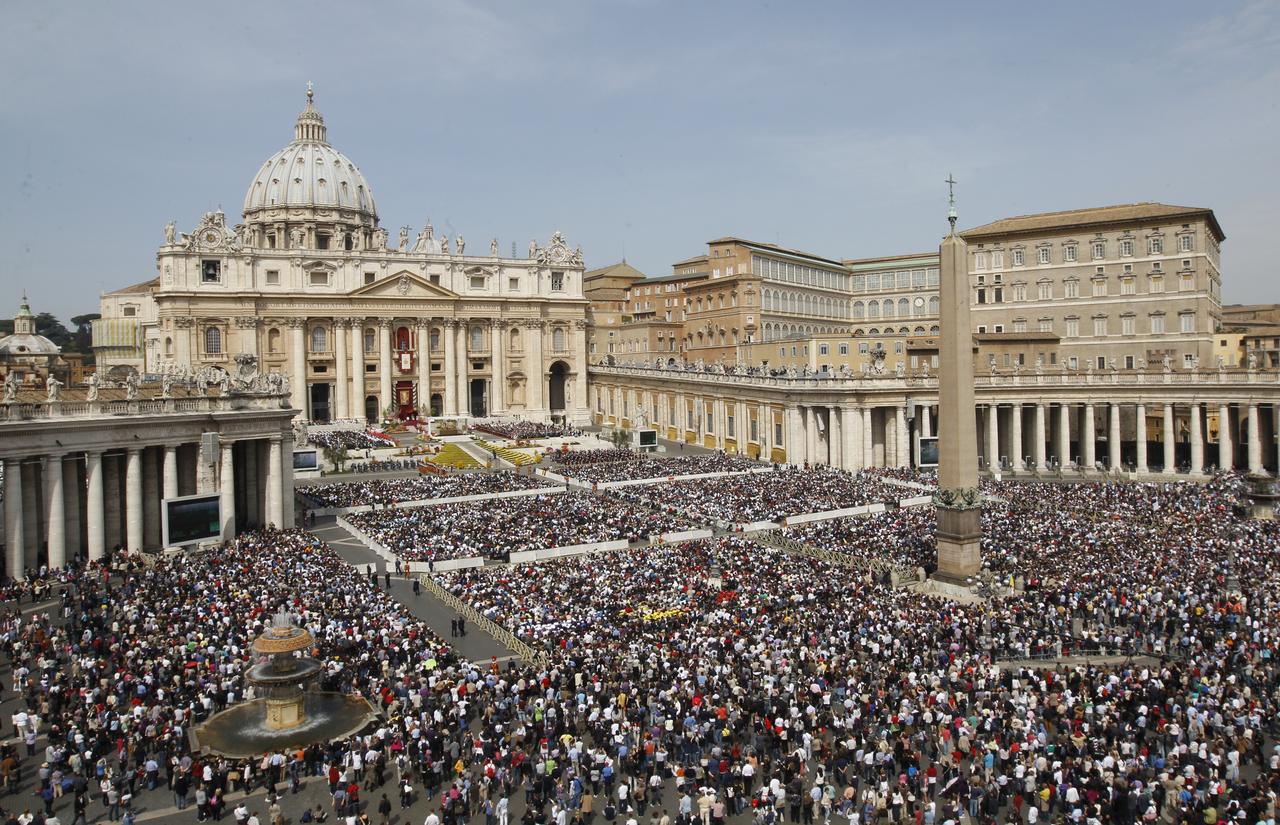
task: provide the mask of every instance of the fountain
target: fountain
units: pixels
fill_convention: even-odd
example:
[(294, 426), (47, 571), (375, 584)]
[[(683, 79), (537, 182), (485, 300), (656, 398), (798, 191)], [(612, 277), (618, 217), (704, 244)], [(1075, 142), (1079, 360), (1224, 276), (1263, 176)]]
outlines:
[(286, 613), (276, 614), (271, 626), (253, 642), (252, 651), (267, 658), (252, 665), (244, 674), (246, 682), (254, 686), (257, 698), (224, 710), (191, 730), (192, 748), (232, 757), (254, 756), (269, 750), (298, 747), (344, 737), (364, 727), (376, 714), (372, 705), (362, 697), (335, 692), (316, 690), (313, 684), (324, 669), (320, 661), (301, 653), (313, 647), (314, 640), (310, 632), (293, 624)]

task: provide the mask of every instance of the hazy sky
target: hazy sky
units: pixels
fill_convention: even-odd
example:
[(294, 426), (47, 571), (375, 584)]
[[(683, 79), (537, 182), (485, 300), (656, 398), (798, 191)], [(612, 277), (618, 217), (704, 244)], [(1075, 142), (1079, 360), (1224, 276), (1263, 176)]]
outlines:
[(833, 258), (905, 253), (934, 247), (945, 229), (946, 173), (956, 174), (962, 227), (1022, 213), (1147, 200), (1214, 208), (1225, 231), (1225, 300), (1278, 301), (1274, 244), (1280, 217), (1280, 2), (1028, 3), (476, 2), (313, 2), (242, 3), (3, 3), (0, 16), (0, 315), (10, 316), (25, 288), (35, 307), (63, 317), (96, 310), (98, 293), (152, 277), (166, 221), (188, 231), (203, 212), (221, 206), (237, 223), (246, 188), (264, 160), (288, 141), (310, 79), (334, 145), (357, 163), (372, 186), (384, 227), (434, 225), (483, 251), (496, 234), (504, 253), (561, 229), (594, 268), (624, 258), (648, 274), (668, 273), (672, 262), (705, 251), (706, 240), (729, 234), (791, 246)]

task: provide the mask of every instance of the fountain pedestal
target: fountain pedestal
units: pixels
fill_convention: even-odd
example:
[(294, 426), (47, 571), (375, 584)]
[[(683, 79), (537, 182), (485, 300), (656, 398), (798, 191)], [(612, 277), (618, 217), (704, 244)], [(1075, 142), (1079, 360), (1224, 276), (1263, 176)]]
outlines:
[(300, 726), (306, 719), (304, 696), (300, 691), (293, 697), (267, 698), (265, 702), (267, 712), (264, 726), (269, 730), (284, 730)]

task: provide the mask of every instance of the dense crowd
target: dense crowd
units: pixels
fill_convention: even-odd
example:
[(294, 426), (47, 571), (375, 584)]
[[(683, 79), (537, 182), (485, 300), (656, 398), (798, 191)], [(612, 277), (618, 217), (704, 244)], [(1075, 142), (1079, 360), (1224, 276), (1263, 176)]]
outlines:
[(353, 514), (346, 517), (353, 525), (404, 560), (429, 561), (481, 556), (499, 559), (515, 552), (624, 539), (631, 541), (647, 539), (651, 535), (689, 528), (688, 522), (674, 514), (653, 512), (582, 491), (551, 495), (534, 495)]
[(903, 497), (901, 488), (887, 486), (877, 478), (865, 473), (854, 474), (823, 468), (807, 470), (792, 468), (772, 472), (621, 488), (608, 491), (608, 495), (647, 507), (688, 514), (692, 518), (727, 523), (748, 523), (780, 520), (788, 516), (841, 509), (877, 502), (896, 501)]
[(326, 431), (308, 431), (307, 436), (308, 442), (322, 449), (328, 448), (362, 452), (367, 450), (380, 449), (397, 446), (396, 441), (390, 437), (381, 433), (357, 430), (330, 430)]
[(721, 472), (742, 472), (754, 469), (761, 469), (767, 466), (741, 456), (722, 453), (706, 453), (702, 454), (608, 462), (590, 462), (571, 465), (562, 471), (564, 475), (586, 482), (597, 483), (658, 478)]
[(566, 450), (554, 452), (551, 457), (553, 462), (559, 465), (567, 467), (579, 467), (592, 464), (611, 463), (640, 460), (644, 455), (634, 450), (610, 447), (611, 448), (597, 448), (582, 450)]
[(551, 483), (538, 477), (505, 472), (487, 473), (456, 473), (445, 475), (426, 475), (409, 478), (298, 487), (298, 491), (315, 507), (350, 507), (364, 505), (393, 505), (399, 503), (550, 487)]
[(566, 437), (577, 437), (582, 435), (582, 431), (570, 426), (513, 419), (489, 418), (470, 421), (470, 428), (513, 440)]

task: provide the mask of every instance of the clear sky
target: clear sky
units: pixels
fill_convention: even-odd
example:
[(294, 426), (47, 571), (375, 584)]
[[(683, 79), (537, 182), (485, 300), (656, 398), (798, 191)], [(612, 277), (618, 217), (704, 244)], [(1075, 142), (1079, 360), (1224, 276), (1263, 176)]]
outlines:
[(310, 79), (332, 143), (358, 164), (373, 188), (384, 227), (433, 225), (485, 252), (496, 234), (504, 254), (560, 229), (595, 268), (624, 258), (650, 275), (669, 272), (671, 262), (705, 251), (706, 240), (732, 234), (840, 259), (933, 249), (946, 228), (945, 176), (955, 172), (962, 228), (1017, 214), (1148, 200), (1214, 208), (1224, 230), (1225, 301), (1279, 301), (1274, 240), (1280, 220), (1280, 2), (867, 3), (737, 2), (402, 2), (108, 3), (3, 3), (0, 18), (0, 314), (10, 316), (24, 288), (35, 307), (63, 317), (96, 310), (98, 293), (151, 278), (166, 221), (188, 231), (203, 212), (222, 206), (237, 223), (245, 190), (264, 160), (288, 141)]

